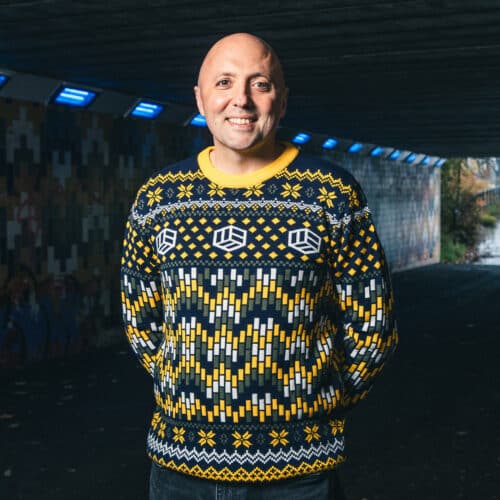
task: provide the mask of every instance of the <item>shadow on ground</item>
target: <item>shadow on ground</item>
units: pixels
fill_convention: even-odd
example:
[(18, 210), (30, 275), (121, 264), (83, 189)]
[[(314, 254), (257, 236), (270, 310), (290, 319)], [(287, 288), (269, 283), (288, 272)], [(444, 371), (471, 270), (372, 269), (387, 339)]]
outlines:
[[(399, 351), (369, 396), (350, 416), (347, 432), (349, 460), (341, 469), (349, 500), (452, 499), (491, 500), (500, 498), (498, 483), (500, 475), (500, 386), (498, 376), (498, 354), (500, 350), (500, 266), (438, 265), (395, 274), (394, 278), (400, 334)], [(11, 500), (84, 500), (90, 499), (137, 500), (146, 498), (149, 465), (144, 453), (146, 432), (152, 408), (152, 389), (149, 379), (125, 345), (70, 360), (35, 366), (0, 375), (0, 498)]]

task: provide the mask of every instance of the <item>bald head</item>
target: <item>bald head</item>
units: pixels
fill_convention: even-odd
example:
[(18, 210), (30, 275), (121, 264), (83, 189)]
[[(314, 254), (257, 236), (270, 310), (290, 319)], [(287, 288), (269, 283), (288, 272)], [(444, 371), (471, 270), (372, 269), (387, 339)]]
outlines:
[(274, 51), (266, 42), (255, 36), (245, 33), (237, 33), (222, 38), (211, 47), (201, 65), (197, 84), (194, 89), (197, 105), (201, 114), (205, 116), (208, 127), (214, 139), (214, 156), (221, 166), (223, 157), (256, 163), (274, 159), (280, 147), (276, 145), (275, 131), (286, 110), (287, 96), (281, 65)]
[(202, 85), (204, 78), (208, 72), (212, 71), (215, 65), (221, 65), (221, 58), (230, 53), (244, 56), (250, 54), (256, 55), (262, 59), (269, 62), (269, 66), (277, 88), (281, 90), (285, 90), (285, 82), (282, 67), (279, 59), (273, 48), (266, 42), (262, 39), (254, 35), (247, 33), (236, 33), (224, 37), (218, 40), (208, 51), (201, 65), (198, 77), (198, 86)]

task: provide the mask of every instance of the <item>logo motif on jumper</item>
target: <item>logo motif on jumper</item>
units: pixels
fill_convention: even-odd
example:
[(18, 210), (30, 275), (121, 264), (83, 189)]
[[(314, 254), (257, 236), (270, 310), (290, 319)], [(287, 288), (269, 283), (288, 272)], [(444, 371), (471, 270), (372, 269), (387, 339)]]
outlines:
[(321, 238), (316, 234), (312, 231), (308, 229), (297, 229), (289, 232), (288, 237), (288, 245), (293, 248), (304, 254), (311, 254), (320, 252), (321, 242)]
[(246, 245), (247, 235), (247, 231), (239, 228), (235, 226), (229, 225), (215, 231), (213, 238), (213, 244), (214, 246), (223, 250), (231, 252), (243, 247)]
[(156, 244), (157, 252), (158, 254), (162, 255), (166, 254), (169, 250), (173, 248), (176, 242), (177, 231), (165, 228), (157, 235), (155, 240)]

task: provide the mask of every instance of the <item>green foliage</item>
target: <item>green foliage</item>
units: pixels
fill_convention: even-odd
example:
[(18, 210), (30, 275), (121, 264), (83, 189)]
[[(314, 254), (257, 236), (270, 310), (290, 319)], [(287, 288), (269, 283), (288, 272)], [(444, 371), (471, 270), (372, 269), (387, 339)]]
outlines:
[(494, 227), (496, 224), (497, 219), (495, 216), (488, 213), (482, 213), (480, 216), (480, 224), (486, 227)]
[[(465, 253), (466, 249), (474, 247), (478, 242), (480, 234), (480, 217), (481, 209), (473, 192), (470, 187), (470, 183), (463, 182), (468, 175), (465, 161), (461, 159), (449, 159), (443, 166), (441, 172), (441, 198), (442, 260), (448, 259), (453, 260), (454, 256)], [(457, 256), (456, 260), (461, 259)]]
[(463, 244), (454, 242), (449, 234), (443, 233), (441, 239), (441, 262), (458, 262), (463, 260), (466, 254), (466, 246)]
[(496, 203), (489, 205), (485, 208), (486, 213), (496, 218), (500, 218), (500, 201), (496, 202)]

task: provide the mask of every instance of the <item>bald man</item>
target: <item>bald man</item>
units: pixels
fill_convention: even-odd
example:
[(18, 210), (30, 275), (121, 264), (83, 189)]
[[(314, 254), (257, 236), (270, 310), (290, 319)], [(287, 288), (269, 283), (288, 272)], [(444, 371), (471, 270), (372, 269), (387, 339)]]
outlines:
[(340, 167), (301, 153), (294, 145), (276, 140), (276, 129), (286, 110), (288, 93), (278, 57), (269, 45), (251, 34), (239, 33), (220, 39), (205, 56), (194, 91), (198, 108), (205, 117), (214, 143), (194, 157), (167, 167), (152, 176), (139, 190), (128, 219), (122, 261), (122, 304), (127, 336), (140, 361), (153, 378), (156, 407), (148, 434), (147, 453), (151, 459), (150, 500), (215, 499), (343, 499), (335, 470), (344, 460), (344, 426), (346, 412), (364, 398), (398, 341), (392, 313), (392, 295), (387, 264), (362, 191), (354, 179)]

